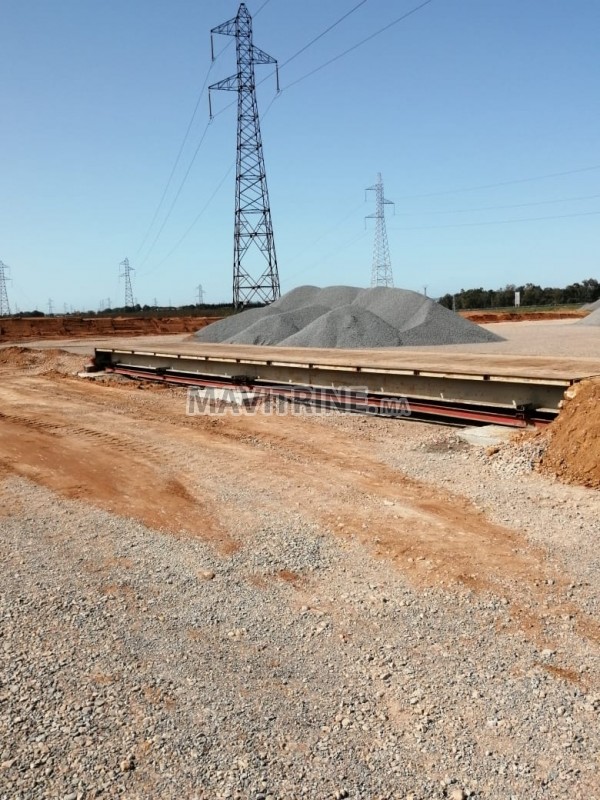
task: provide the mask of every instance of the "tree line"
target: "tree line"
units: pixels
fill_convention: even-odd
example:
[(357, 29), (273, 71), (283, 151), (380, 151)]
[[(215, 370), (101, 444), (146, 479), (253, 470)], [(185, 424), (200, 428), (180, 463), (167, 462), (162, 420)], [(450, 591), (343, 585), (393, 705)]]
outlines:
[(545, 287), (529, 283), (520, 286), (511, 284), (501, 289), (486, 289), (482, 288), (462, 289), (453, 295), (449, 293), (439, 299), (439, 303), (447, 308), (456, 310), (513, 307), (515, 302), (515, 292), (520, 292), (520, 306), (582, 305), (600, 299), (600, 283), (595, 278), (589, 278), (569, 285), (563, 288)]
[[(73, 310), (63, 313), (57, 310), (52, 316), (69, 317), (105, 317), (122, 316), (151, 317), (158, 316), (162, 317), (169, 316), (175, 317), (180, 316), (226, 316), (234, 313), (234, 306), (230, 303), (200, 304), (192, 304), (177, 306), (164, 306), (142, 305), (138, 303), (133, 306), (122, 306), (106, 308), (99, 310)], [(16, 318), (44, 317), (49, 316), (48, 312), (43, 312), (37, 309), (32, 311), (21, 311), (11, 315)], [(259, 304), (252, 304), (253, 308)]]

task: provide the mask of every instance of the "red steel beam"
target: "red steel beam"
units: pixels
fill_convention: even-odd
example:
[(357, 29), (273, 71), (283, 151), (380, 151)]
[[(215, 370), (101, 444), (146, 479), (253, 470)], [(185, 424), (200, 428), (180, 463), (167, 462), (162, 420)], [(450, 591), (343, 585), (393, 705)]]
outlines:
[[(492, 411), (476, 404), (469, 408), (455, 406), (451, 401), (439, 401), (432, 403), (422, 399), (406, 397), (406, 400), (411, 411), (431, 418), (436, 417), (452, 422), (497, 424), (524, 429), (531, 424), (542, 427), (552, 420), (535, 417), (535, 413), (527, 419), (505, 411), (500, 407), (496, 410)], [(247, 389), (264, 394), (287, 397), (293, 400), (295, 392), (301, 391), (303, 387), (292, 386), (288, 387), (269, 387), (261, 384), (255, 385), (251, 383), (237, 384), (228, 381), (210, 380), (203, 378), (185, 377), (136, 368), (130, 369), (118, 366), (106, 368), (106, 371), (136, 378), (177, 385), (187, 385), (226, 388), (234, 387), (241, 390)], [(368, 405), (376, 408), (384, 404), (387, 400), (370, 395), (364, 400)], [(326, 395), (327, 390), (323, 387), (321, 394)], [(339, 397), (335, 400), (339, 405)]]

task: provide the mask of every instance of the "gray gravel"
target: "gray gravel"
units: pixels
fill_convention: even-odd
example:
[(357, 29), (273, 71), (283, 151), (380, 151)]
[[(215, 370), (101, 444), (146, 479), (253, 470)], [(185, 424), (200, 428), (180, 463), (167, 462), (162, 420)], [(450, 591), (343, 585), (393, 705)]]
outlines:
[(423, 295), (407, 290), (386, 288), (362, 289), (346, 286), (335, 286), (322, 289), (312, 286), (303, 286), (293, 290), (266, 308), (250, 310), (207, 326), (194, 336), (198, 341), (237, 344), (296, 346), (328, 348), (363, 348), (476, 343), (502, 341), (500, 337), (446, 309)]
[(351, 305), (334, 309), (316, 320), (297, 333), (280, 342), (282, 346), (301, 347), (349, 348), (362, 347), (368, 348), (401, 346), (402, 340), (397, 330), (378, 316), (365, 309)]
[(591, 303), (584, 304), (581, 308), (585, 310), (594, 311), (598, 309), (600, 309), (600, 299), (597, 300)]
[(600, 326), (600, 306), (589, 315), (579, 320), (578, 320), (576, 324), (581, 325)]
[[(511, 599), (459, 588), (415, 588), (393, 564), (372, 557), (360, 546), (307, 523), (299, 510), (257, 515), (258, 531), (232, 556), (220, 556), (204, 542), (170, 536), (77, 502), (64, 501), (24, 480), (11, 479), (3, 483), (6, 516), (0, 517), (0, 556), (4, 568), (0, 596), (0, 799), (81, 798), (97, 797), (274, 800), (353, 798), (363, 800), (445, 800), (449, 798), (590, 799), (598, 796), (597, 765), (600, 712), (598, 648), (579, 636), (574, 621), (546, 613), (543, 636), (526, 638), (511, 625)], [(523, 529), (573, 575), (572, 597), (597, 617), (598, 493), (550, 484), (506, 451), (498, 461), (458, 441), (450, 429), (344, 415), (309, 417), (313, 426), (336, 425), (371, 439), (392, 465), (417, 478), (448, 486), (478, 502), (497, 521)], [(223, 487), (230, 507), (248, 507), (254, 500), (241, 483)], [(567, 665), (581, 677), (565, 681), (551, 671)]]

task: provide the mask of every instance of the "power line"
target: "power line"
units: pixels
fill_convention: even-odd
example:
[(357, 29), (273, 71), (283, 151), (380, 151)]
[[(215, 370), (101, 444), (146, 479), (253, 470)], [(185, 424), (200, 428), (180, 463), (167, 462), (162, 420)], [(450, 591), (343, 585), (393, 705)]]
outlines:
[(362, 0), (323, 31), (315, 37), (299, 50), (280, 65), (280, 69), (287, 65), (305, 51), (322, 38), (368, 1), (366, 0)]
[(172, 213), (194, 164), (197, 156), (204, 141), (210, 125), (210, 120), (206, 125), (199, 142), (195, 150), (191, 160), (164, 219), (147, 253), (140, 266), (142, 266), (147, 262), (157, 243)]
[(528, 207), (563, 203), (568, 202), (579, 201), (599, 198), (600, 194), (590, 195), (533, 202), (526, 203), (480, 207), (463, 209), (455, 209), (407, 212), (400, 212), (400, 216), (442, 215), (446, 214), (463, 213), (468, 213), (493, 210), (498, 210)]
[(398, 227), (392, 229), (395, 230), (408, 231), (415, 230), (431, 230), (449, 228), (456, 228), (491, 225), (497, 225), (517, 223), (550, 220), (563, 219), (599, 215), (600, 211), (592, 211), (578, 213), (559, 215), (501, 220), (481, 222), (474, 222), (432, 226)]
[[(405, 13), (374, 33), (357, 43), (347, 50), (288, 85), (287, 89), (356, 49), (377, 36), (381, 34), (431, 3), (434, 0), (424, 0), (426, 1)], [(195, 152), (165, 219), (162, 224), (141, 266), (146, 263), (158, 240), (170, 216), (183, 188), (207, 131), (208, 125)], [(362, 0), (331, 25), (285, 61), (282, 66), (286, 65), (324, 36), (365, 3), (368, 0)], [(150, 272), (153, 272), (161, 266), (179, 246), (193, 228), (205, 210), (206, 205), (196, 219), (189, 227), (168, 255), (159, 262)], [(236, 104), (235, 100), (213, 115), (214, 119)], [(262, 116), (263, 120), (277, 97), (275, 94)], [(255, 14), (259, 13), (270, 0), (266, 0)], [(257, 82), (257, 86), (271, 76), (267, 75), (261, 81)], [(211, 200), (223, 183), (221, 182), (211, 197)], [(229, 174), (230, 169), (225, 177)]]
[(283, 88), (282, 91), (286, 90), (309, 77), (342, 58), (391, 28), (433, 2), (433, 0), (424, 0), (424, 2), (405, 13), (377, 31), (361, 40), (346, 50), (305, 74)]
[(34, 309), (36, 304), (27, 293), (23, 288), (21, 284), (18, 283), (11, 278), (14, 287), (17, 293), (25, 298), (26, 302), (30, 305), (32, 310)]
[(205, 212), (235, 167), (235, 162), (229, 166), (227, 171), (201, 210), (174, 246), (161, 261), (157, 263), (154, 267), (139, 276), (141, 277), (146, 276), (155, 272), (171, 257), (191, 232)]
[[(211, 63), (207, 72), (190, 120), (180, 147), (174, 164), (149, 227), (137, 252), (140, 253), (157, 218), (165, 199), (189, 136), (202, 98), (206, 89), (211, 72), (215, 63), (220, 57), (232, 44), (234, 40), (230, 40), (221, 50)], [(194, 153), (168, 212), (154, 240), (141, 265), (142, 266), (146, 263), (156, 244), (166, 224), (183, 189), (208, 130), (209, 122), (204, 130), (199, 143)], [(270, 0), (265, 0), (254, 15), (255, 17), (263, 10)]]
[(331, 233), (342, 225), (346, 221), (364, 207), (364, 201), (363, 201), (346, 214), (335, 223), (314, 239), (300, 251), (285, 261), (288, 265), (303, 255), (324, 239), (328, 237)]
[[(271, 0), (264, 0), (264, 1), (257, 11), (254, 13), (253, 17), (256, 18), (264, 8), (270, 1)], [(232, 43), (230, 42), (229, 42), (227, 46), (228, 46)]]
[[(139, 247), (136, 253), (139, 255), (143, 248), (155, 223), (166, 197), (178, 165), (180, 161), (194, 123), (199, 106), (207, 86), (210, 75), (215, 63), (227, 49), (231, 46), (232, 42), (230, 40), (220, 51), (211, 62), (208, 69), (185, 133), (180, 146), (174, 163), (149, 226)], [(267, 4), (270, 0), (265, 0), (259, 11)]]
[(212, 62), (199, 95), (182, 141), (172, 168), (149, 226), (137, 251), (137, 256), (141, 252), (155, 223), (163, 204), (169, 189), (189, 136), (191, 130), (204, 92), (214, 63)]
[[(191, 232), (205, 212), (216, 195), (236, 165), (232, 163), (204, 206), (178, 241), (165, 257), (154, 267), (141, 275), (143, 276), (153, 273), (163, 265), (179, 247)], [(272, 99), (262, 115), (263, 122), (278, 96), (274, 95)]]
[(565, 171), (506, 181), (488, 184), (441, 191), (428, 193), (404, 196), (399, 199), (406, 200), (433, 197), (499, 187), (513, 185), (540, 180), (571, 175), (600, 169), (600, 164), (587, 167)]
[[(327, 28), (315, 37), (299, 50), (282, 63), (282, 67), (288, 64), (306, 50), (332, 30), (369, 0), (362, 0), (346, 12)], [(184, 177), (169, 211), (142, 264), (146, 263), (168, 220), (184, 185), (197, 155), (200, 145), (199, 145), (195, 153)], [(375, 36), (378, 35), (417, 11), (424, 6), (428, 4), (434, 0), (427, 0), (416, 8), (403, 15), (375, 33), (360, 42), (342, 54), (332, 60), (336, 60), (359, 46)], [(188, 130), (170, 177), (168, 184), (163, 193), (159, 207), (161, 206), (166, 194), (182, 152), (189, 130)], [(194, 118), (202, 95), (206, 87), (208, 80), (208, 73), (193, 114), (189, 129)], [(213, 115), (213, 119), (219, 116), (231, 107), (237, 103), (233, 101), (217, 112)], [(266, 110), (262, 116), (264, 120), (273, 103), (277, 96), (275, 95)], [(270, 0), (265, 0), (254, 16), (261, 12)], [(150, 229), (154, 223), (158, 214), (158, 208), (151, 224)], [(271, 76), (267, 75), (261, 81), (257, 82), (257, 86)], [(201, 144), (206, 133), (206, 128), (200, 143)], [(225, 48), (218, 54), (221, 55)], [(290, 88), (291, 84), (285, 88)], [(184, 238), (188, 234), (184, 234)]]
[(365, 239), (367, 236), (367, 231), (362, 231), (360, 234), (346, 242), (344, 245), (337, 247), (309, 266), (297, 271), (291, 275), (286, 276), (286, 282), (289, 282), (297, 277), (313, 270), (318, 267), (322, 267), (330, 258), (346, 250), (351, 246), (361, 240)]
[[(284, 87), (281, 91), (285, 90), (345, 56), (362, 45), (399, 23), (433, 1), (434, 0), (426, 0), (421, 4), (397, 18), (385, 26), (318, 67)], [(361, 1), (304, 46), (280, 65), (280, 70), (332, 30), (360, 7), (365, 4), (368, 0), (361, 0)], [(234, 104), (232, 102), (218, 113), (221, 113)], [(257, 83), (257, 86), (266, 80), (269, 76), (265, 76), (262, 80)]]
[[(299, 50), (282, 63), (279, 67), (280, 70), (308, 49), (352, 14), (360, 7), (365, 4), (369, 0), (362, 0), (354, 6), (323, 31), (311, 40)], [(212, 116), (217, 117), (231, 107), (237, 103), (234, 100)], [(255, 83), (257, 87), (268, 79), (272, 77), (273, 73), (271, 73)], [(428, 0), (430, 3), (432, 0)]]

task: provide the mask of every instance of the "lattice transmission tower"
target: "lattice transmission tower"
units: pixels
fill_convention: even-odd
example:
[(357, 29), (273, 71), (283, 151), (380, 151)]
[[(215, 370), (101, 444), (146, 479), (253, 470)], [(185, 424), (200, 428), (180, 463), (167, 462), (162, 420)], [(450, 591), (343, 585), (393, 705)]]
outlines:
[(119, 277), (124, 278), (125, 284), (125, 307), (129, 308), (134, 306), (133, 291), (132, 289), (131, 274), (135, 269), (130, 265), (129, 259), (125, 258), (119, 265), (122, 270)]
[(214, 61), (213, 34), (236, 36), (237, 74), (209, 86), (209, 106), (212, 119), (211, 90), (237, 91), (237, 148), (233, 281), (233, 301), (235, 308), (251, 302), (270, 303), (280, 297), (280, 286), (264, 160), (256, 95), (255, 64), (276, 64), (277, 91), (279, 91), (279, 80), (276, 60), (253, 45), (252, 19), (244, 3), (241, 3), (236, 17), (211, 30), (211, 53)]
[(0, 260), (0, 316), (10, 316), (11, 313), (8, 298), (6, 283), (10, 279), (7, 274), (7, 270), (11, 269)]
[(365, 191), (375, 191), (376, 201), (376, 214), (369, 215), (367, 219), (374, 218), (376, 222), (371, 279), (371, 287), (381, 286), (390, 287), (394, 286), (385, 217), (385, 205), (389, 204), (394, 205), (393, 201), (385, 199), (381, 173), (378, 173), (377, 183)]

